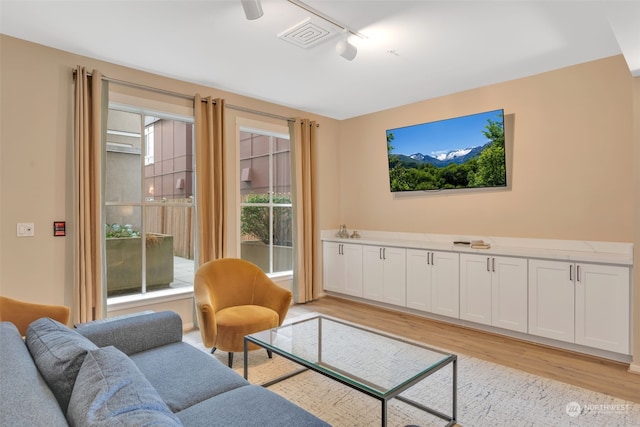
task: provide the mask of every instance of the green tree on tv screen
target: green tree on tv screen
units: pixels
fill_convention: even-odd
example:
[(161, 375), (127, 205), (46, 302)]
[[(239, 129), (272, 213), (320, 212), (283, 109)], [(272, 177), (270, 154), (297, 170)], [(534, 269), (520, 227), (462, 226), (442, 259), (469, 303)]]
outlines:
[(440, 167), (405, 156), (392, 154), (394, 136), (392, 132), (387, 132), (387, 145), (389, 164), (390, 183), (391, 191), (417, 191), (447, 189), (502, 186), (506, 185), (505, 150), (504, 132), (502, 123), (487, 118), (487, 124), (482, 132), (489, 141), (479, 155), (459, 164), (453, 163)]

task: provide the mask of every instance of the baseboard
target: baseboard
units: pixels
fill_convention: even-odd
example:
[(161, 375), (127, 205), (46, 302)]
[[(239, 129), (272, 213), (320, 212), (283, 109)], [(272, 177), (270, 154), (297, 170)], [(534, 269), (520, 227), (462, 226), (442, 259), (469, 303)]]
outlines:
[(629, 366), (628, 372), (640, 375), (640, 364), (637, 364), (631, 363)]

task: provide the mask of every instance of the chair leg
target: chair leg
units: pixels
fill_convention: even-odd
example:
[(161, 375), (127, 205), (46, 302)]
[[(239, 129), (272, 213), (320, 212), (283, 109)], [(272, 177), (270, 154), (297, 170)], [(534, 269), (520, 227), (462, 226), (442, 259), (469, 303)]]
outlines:
[(266, 349), (269, 360), (270, 359), (272, 358), (272, 351), (268, 349)]
[(215, 354), (213, 353), (218, 349), (215, 347), (213, 347), (211, 351), (211, 354)]
[(233, 352), (229, 352), (228, 355), (228, 365), (231, 369), (232, 368), (233, 360)]

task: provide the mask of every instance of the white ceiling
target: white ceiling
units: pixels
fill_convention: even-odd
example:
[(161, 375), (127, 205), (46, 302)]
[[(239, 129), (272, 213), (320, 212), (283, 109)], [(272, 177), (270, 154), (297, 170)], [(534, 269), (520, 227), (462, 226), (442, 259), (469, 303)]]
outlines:
[[(0, 0), (0, 33), (71, 52), (181, 80), (197, 83), (338, 119), (344, 119), (494, 83), (504, 81), (622, 53), (633, 75), (640, 76), (640, 1), (494, 1), (308, 0), (304, 2), (368, 38), (352, 37), (348, 40), (359, 48), (356, 58), (349, 62), (335, 53), (335, 45), (341, 37), (340, 29), (285, 0), (261, 0), (265, 16), (255, 21), (246, 20), (239, 0), (154, 1), (94, 0)], [(307, 19), (333, 33), (323, 42), (306, 50), (278, 38), (278, 34)]]

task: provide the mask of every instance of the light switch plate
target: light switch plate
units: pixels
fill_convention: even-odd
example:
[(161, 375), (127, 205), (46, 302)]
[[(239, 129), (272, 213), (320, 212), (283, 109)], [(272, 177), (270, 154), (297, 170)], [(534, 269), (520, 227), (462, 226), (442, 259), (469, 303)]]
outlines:
[(20, 237), (31, 237), (35, 236), (35, 230), (34, 223), (17, 223), (17, 236)]

